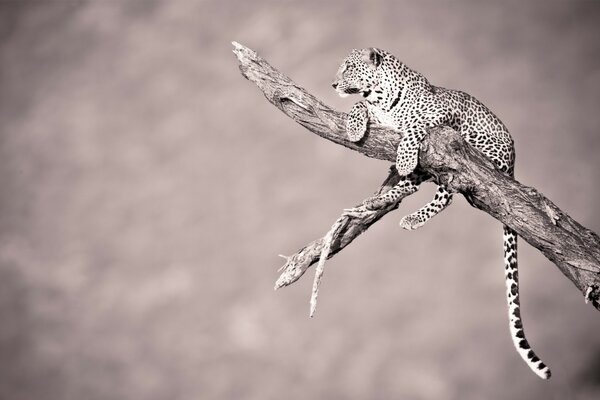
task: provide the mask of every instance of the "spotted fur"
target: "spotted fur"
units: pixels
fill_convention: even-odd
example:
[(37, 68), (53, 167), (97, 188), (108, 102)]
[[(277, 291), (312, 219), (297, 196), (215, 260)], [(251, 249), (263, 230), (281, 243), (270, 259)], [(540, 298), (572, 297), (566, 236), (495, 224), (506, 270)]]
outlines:
[[(400, 182), (387, 192), (368, 200), (364, 205), (369, 209), (377, 209), (396, 202), (402, 197), (416, 191), (421, 183), (432, 178), (417, 168), (419, 146), (429, 126), (448, 125), (460, 132), (465, 140), (495, 163), (497, 168), (513, 177), (515, 156), (513, 140), (504, 124), (484, 105), (470, 94), (431, 85), (423, 75), (411, 69), (391, 54), (381, 49), (371, 48), (359, 50), (353, 50), (340, 66), (332, 86), (343, 97), (352, 94), (360, 94), (365, 98), (353, 106), (349, 114), (346, 126), (348, 137), (353, 141), (360, 141), (366, 133), (369, 120), (397, 129), (403, 133), (397, 152), (396, 167), (401, 177)], [(525, 337), (520, 312), (517, 263), (517, 234), (505, 225), (504, 232), (505, 276), (511, 336), (516, 349), (530, 368), (543, 379), (548, 379), (551, 374), (549, 368), (536, 356)], [(406, 229), (417, 229), (451, 203), (452, 195), (444, 186), (440, 184), (433, 200), (414, 213), (404, 217), (399, 224)]]

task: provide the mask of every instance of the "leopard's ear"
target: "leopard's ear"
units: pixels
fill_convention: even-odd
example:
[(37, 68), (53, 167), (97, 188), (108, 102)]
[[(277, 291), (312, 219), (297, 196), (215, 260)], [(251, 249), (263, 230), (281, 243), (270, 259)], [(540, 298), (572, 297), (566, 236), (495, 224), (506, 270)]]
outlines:
[(383, 54), (380, 49), (376, 48), (369, 48), (364, 51), (365, 62), (366, 61), (367, 61), (377, 67), (382, 63), (383, 59)]

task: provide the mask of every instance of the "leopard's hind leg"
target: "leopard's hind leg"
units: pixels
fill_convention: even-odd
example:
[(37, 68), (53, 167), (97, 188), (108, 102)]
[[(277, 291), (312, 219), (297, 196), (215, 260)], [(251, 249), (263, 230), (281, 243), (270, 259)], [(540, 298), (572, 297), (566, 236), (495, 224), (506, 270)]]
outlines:
[(413, 230), (420, 227), (433, 217), (450, 205), (452, 201), (452, 194), (448, 191), (444, 185), (439, 185), (433, 200), (428, 203), (417, 211), (404, 217), (400, 222), (401, 227), (408, 230)]

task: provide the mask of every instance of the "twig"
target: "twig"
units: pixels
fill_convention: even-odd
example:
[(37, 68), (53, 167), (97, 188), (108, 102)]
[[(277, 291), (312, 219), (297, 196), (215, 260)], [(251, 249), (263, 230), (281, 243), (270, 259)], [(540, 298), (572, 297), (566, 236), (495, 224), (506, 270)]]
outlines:
[(337, 238), (342, 227), (348, 220), (345, 216), (339, 217), (325, 236), (323, 240), (323, 244), (318, 263), (315, 272), (315, 278), (314, 278), (310, 304), (310, 317), (312, 318), (316, 310), (317, 300), (319, 287), (323, 274), (326, 260), (330, 253), (332, 242)]
[[(351, 217), (343, 214), (340, 218), (342, 222), (331, 241), (331, 247), (326, 258), (330, 258), (349, 244), (357, 237), (385, 215), (398, 207), (399, 202), (386, 208), (377, 210), (372, 213), (365, 213), (364, 215)], [(290, 285), (299, 279), (311, 265), (319, 260), (323, 251), (323, 247), (325, 242), (325, 238), (321, 238), (308, 244), (293, 255), (289, 257), (285, 256), (286, 262), (280, 269), (282, 272), (275, 285), (276, 290), (282, 287)], [(390, 167), (390, 173), (379, 189), (376, 194), (384, 193), (390, 189), (398, 182), (399, 178), (394, 167)], [(356, 206), (360, 207), (362, 203)]]

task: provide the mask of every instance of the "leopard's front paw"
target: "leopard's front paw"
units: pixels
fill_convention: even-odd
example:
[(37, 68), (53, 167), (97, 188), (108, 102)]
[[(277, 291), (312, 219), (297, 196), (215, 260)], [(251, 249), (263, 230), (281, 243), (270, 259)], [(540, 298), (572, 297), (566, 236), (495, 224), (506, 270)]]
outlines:
[(424, 221), (416, 214), (411, 214), (402, 218), (402, 219), (399, 224), (403, 229), (410, 230), (414, 230), (424, 225)]
[(405, 159), (398, 160), (396, 165), (397, 171), (400, 176), (406, 176), (413, 172), (417, 166), (418, 162), (418, 153), (415, 154), (409, 157), (408, 155)]
[(368, 121), (368, 115), (367, 108), (364, 102), (359, 102), (354, 105), (350, 111), (347, 117), (346, 122), (346, 132), (350, 141), (357, 142), (361, 140), (364, 136), (366, 134)]
[(400, 176), (406, 176), (414, 171), (418, 164), (418, 155), (419, 149), (418, 144), (414, 144), (410, 142), (406, 142), (402, 141), (398, 148), (398, 152), (396, 160), (396, 165), (397, 171)]

